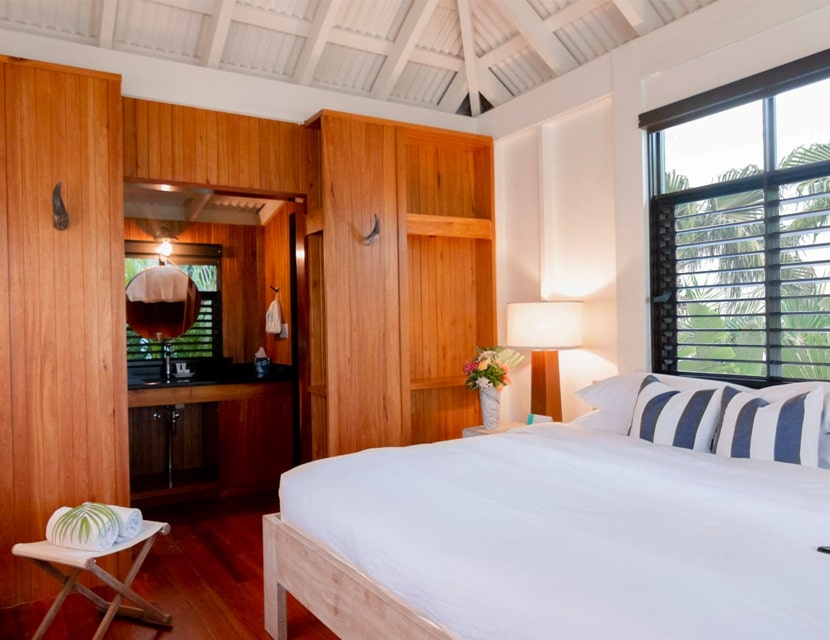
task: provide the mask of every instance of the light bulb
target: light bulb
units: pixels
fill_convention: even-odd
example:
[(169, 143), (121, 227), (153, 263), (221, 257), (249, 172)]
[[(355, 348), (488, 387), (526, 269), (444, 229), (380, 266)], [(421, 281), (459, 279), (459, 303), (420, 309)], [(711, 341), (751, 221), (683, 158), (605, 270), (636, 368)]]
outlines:
[(172, 254), (173, 250), (172, 244), (168, 238), (162, 238), (161, 242), (157, 248), (157, 253), (162, 256), (168, 257)]

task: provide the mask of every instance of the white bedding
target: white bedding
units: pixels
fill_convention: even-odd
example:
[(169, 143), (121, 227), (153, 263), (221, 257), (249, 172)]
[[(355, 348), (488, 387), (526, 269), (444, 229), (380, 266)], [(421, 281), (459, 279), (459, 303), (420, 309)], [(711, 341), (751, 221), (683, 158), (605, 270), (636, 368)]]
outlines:
[(830, 545), (830, 471), (781, 463), (727, 459), (584, 428), (547, 423), (500, 434), (397, 449), (376, 449), (307, 464), (283, 474), (280, 489), (282, 518), (318, 539), (442, 626), (464, 639), (740, 639), (830, 639), (830, 555), (816, 552), (817, 545)]

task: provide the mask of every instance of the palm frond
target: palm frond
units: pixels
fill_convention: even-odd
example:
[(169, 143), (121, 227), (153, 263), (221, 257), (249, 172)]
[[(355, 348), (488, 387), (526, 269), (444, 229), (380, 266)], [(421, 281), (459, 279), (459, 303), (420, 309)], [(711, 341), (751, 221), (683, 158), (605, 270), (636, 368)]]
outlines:
[(65, 512), (56, 522), (53, 531), (56, 540), (60, 543), (67, 543), (74, 539), (82, 543), (88, 542), (95, 526), (96, 530), (102, 531), (112, 528), (118, 529), (118, 518), (114, 510), (106, 504), (86, 502)]

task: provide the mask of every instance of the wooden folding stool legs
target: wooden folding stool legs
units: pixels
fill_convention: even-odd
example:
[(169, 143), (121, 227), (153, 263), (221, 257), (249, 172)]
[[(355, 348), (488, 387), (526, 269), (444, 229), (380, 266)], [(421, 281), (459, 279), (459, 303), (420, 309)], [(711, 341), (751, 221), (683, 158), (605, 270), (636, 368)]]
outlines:
[[(169, 525), (164, 523), (144, 521), (141, 533), (129, 541), (117, 544), (107, 552), (85, 552), (55, 546), (45, 541), (33, 543), (16, 544), (12, 550), (14, 555), (27, 558), (64, 585), (62, 589), (41, 623), (32, 640), (41, 640), (67, 596), (73, 591), (80, 593), (95, 604), (105, 614), (92, 640), (99, 640), (103, 638), (115, 616), (127, 617), (156, 625), (167, 626), (172, 625), (172, 616), (163, 612), (132, 590), (131, 586), (159, 533), (166, 535), (169, 531)], [(133, 547), (140, 542), (144, 543), (124, 580), (120, 581), (98, 565), (95, 559)], [(112, 601), (108, 601), (76, 581), (82, 569), (87, 570), (102, 582), (116, 591)], [(55, 567), (53, 563), (71, 566), (72, 570), (68, 574)], [(121, 604), (125, 600), (132, 602), (135, 606)]]

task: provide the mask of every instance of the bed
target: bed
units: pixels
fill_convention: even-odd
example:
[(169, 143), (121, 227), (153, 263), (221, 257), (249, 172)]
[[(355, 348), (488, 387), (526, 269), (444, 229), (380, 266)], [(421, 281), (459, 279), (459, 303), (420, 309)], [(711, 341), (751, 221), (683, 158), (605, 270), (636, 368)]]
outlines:
[[(544, 638), (739, 638), (830, 638), (830, 556), (816, 550), (830, 543), (830, 472), (820, 467), (819, 440), (825, 438), (824, 389), (799, 394), (801, 425), (781, 421), (792, 412), (792, 393), (774, 392), (756, 407), (755, 438), (747, 456), (737, 457), (740, 423), (729, 431), (728, 404), (758, 396), (742, 389), (726, 399), (726, 387), (718, 387), (702, 401), (699, 391), (670, 390), (671, 402), (687, 400), (680, 410), (666, 403), (660, 421), (648, 408), (665, 390), (660, 384), (645, 385), (641, 375), (620, 415), (594, 415), (575, 424), (547, 423), (495, 435), (401, 448), (375, 449), (303, 465), (284, 474), (280, 485), (281, 512), (263, 518), (266, 628), (273, 637), (285, 640), (284, 591), (290, 591), (341, 638), (539, 639)], [(763, 459), (768, 430), (799, 430), (801, 465)], [(700, 410), (690, 447), (659, 444), (670, 418), (677, 436), (695, 403)], [(773, 459), (781, 447), (772, 436)]]

